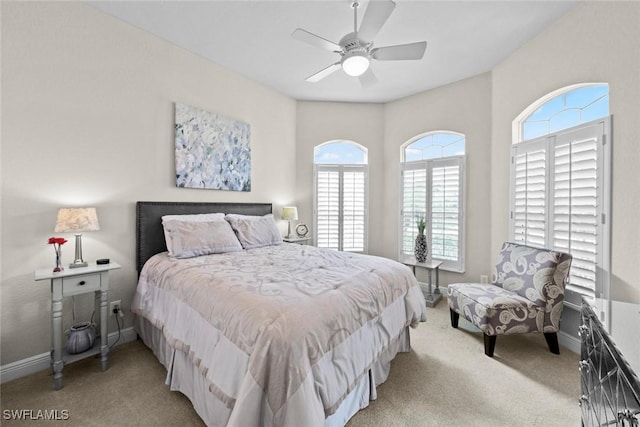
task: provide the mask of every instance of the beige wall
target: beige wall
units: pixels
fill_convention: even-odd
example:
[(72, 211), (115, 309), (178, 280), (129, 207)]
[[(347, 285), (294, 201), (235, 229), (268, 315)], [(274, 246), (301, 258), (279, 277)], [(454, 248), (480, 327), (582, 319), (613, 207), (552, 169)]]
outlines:
[(489, 150), (491, 139), (491, 75), (487, 73), (387, 104), (385, 114), (384, 156), (385, 160), (384, 179), (384, 216), (387, 226), (384, 230), (384, 256), (396, 258), (399, 252), (400, 192), (400, 166), (401, 146), (414, 137), (427, 132), (439, 130), (453, 131), (465, 134), (466, 146), (466, 235), (465, 274), (442, 272), (441, 283), (446, 284), (461, 281), (479, 281), (481, 274), (490, 274), (489, 268), (492, 259), (488, 250), (490, 235), (491, 208), (488, 202), (490, 195), (490, 178), (491, 159)]
[[(89, 260), (107, 256), (123, 266), (112, 278), (110, 300), (121, 299), (128, 309), (136, 285), (134, 223), (134, 204), (138, 200), (273, 202), (276, 215), (280, 206), (295, 202), (295, 101), (106, 15), (78, 2), (2, 2), (2, 71), (1, 256), (1, 365), (49, 351), (50, 285), (33, 280), (35, 270), (54, 264), (54, 251), (46, 242), (53, 233), (57, 209), (62, 206), (92, 205), (97, 207), (102, 230), (84, 235), (84, 256)], [(176, 100), (249, 123), (251, 127), (252, 169), (252, 191), (247, 193), (175, 188), (173, 104)], [(79, 314), (90, 317), (91, 297), (78, 299)], [(73, 261), (73, 236), (65, 236), (72, 241), (63, 246), (64, 263)], [(65, 329), (71, 325), (70, 300), (65, 301)], [(127, 314), (124, 327), (131, 326), (131, 316)], [(117, 330), (112, 320), (110, 331)]]
[(369, 214), (368, 253), (378, 255), (382, 253), (382, 234), (387, 225), (383, 217), (383, 172), (386, 161), (383, 157), (384, 106), (379, 104), (336, 103), (324, 102), (298, 102), (297, 115), (296, 147), (297, 151), (296, 172), (296, 199), (298, 203), (300, 222), (305, 222), (313, 234), (313, 161), (314, 147), (325, 142), (335, 140), (347, 140), (355, 142), (367, 148), (369, 168)]
[(478, 280), (480, 274), (488, 274), (491, 259), (488, 255), (490, 215), (488, 201), (490, 196), (489, 175), (490, 171), (491, 109), (491, 75), (486, 74), (387, 104), (361, 104), (314, 102), (298, 102), (297, 117), (297, 196), (301, 220), (311, 224), (313, 217), (313, 147), (329, 140), (342, 139), (358, 142), (368, 148), (370, 189), (369, 194), (369, 253), (396, 259), (398, 255), (400, 174), (399, 176), (400, 146), (416, 135), (435, 130), (450, 130), (466, 134), (467, 152), (467, 211), (474, 215), (467, 215), (467, 229), (466, 274), (442, 273), (442, 283), (474, 278)]
[(640, 183), (638, 170), (640, 156), (640, 2), (584, 2), (493, 70), (492, 127), (493, 131), (491, 169), (491, 251), (496, 252), (508, 233), (508, 180), (512, 122), (527, 106), (548, 93), (571, 84), (586, 82), (607, 82), (610, 88), (610, 111), (613, 117), (613, 154), (612, 225), (611, 298), (640, 302), (640, 265), (639, 259), (640, 226), (637, 218), (640, 211)]

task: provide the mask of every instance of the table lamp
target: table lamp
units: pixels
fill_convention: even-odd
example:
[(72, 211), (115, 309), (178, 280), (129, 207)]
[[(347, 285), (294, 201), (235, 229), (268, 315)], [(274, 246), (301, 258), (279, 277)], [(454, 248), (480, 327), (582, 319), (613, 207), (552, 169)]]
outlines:
[(89, 264), (83, 260), (82, 253), (82, 232), (87, 231), (95, 231), (100, 230), (97, 214), (95, 208), (60, 208), (58, 212), (55, 232), (60, 232), (62, 233), (71, 232), (75, 233), (75, 261), (68, 266), (71, 268), (85, 267)]
[(282, 219), (288, 221), (288, 232), (286, 238), (291, 238), (291, 221), (294, 220), (298, 220), (298, 216), (297, 207), (283, 207), (282, 210)]

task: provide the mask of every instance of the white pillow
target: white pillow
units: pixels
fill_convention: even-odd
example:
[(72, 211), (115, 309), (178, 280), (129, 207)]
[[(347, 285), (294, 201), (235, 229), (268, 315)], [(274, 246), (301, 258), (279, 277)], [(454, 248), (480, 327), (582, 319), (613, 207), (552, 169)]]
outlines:
[(242, 247), (236, 236), (228, 223), (220, 220), (207, 222), (187, 222), (174, 220), (170, 220), (163, 223), (165, 231), (169, 233), (172, 242), (172, 246), (169, 256), (176, 258), (189, 258), (204, 255), (220, 253), (241, 251)]
[(244, 249), (250, 249), (273, 245), (278, 245), (282, 243), (282, 237), (272, 214), (268, 214), (264, 216), (253, 216), (232, 214), (228, 214), (224, 217), (231, 225)]
[[(164, 228), (165, 221), (176, 220), (186, 222), (206, 222), (218, 220), (219, 221), (224, 221), (224, 213), (208, 213), (206, 214), (199, 214), (177, 215), (166, 215), (162, 216), (162, 223)], [(169, 252), (169, 256), (172, 256), (173, 250), (172, 251), (173, 245), (171, 238), (165, 227), (164, 232), (166, 245)]]

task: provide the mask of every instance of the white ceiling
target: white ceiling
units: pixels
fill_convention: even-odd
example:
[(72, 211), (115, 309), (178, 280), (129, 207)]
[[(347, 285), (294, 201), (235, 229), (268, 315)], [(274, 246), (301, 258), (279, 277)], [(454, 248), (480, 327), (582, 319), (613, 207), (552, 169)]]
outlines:
[[(425, 1), (395, 0), (397, 6), (375, 39), (373, 44), (378, 47), (426, 40), (428, 44), (424, 58), (419, 61), (373, 61), (371, 66), (379, 82), (370, 88), (362, 88), (357, 78), (350, 77), (339, 70), (317, 83), (305, 82), (305, 78), (339, 60), (338, 54), (320, 49), (293, 39), (290, 34), (297, 28), (302, 28), (337, 43), (346, 34), (353, 31), (353, 13), (350, 0), (242, 1), (88, 1), (90, 5), (163, 39), (298, 100), (361, 102), (387, 102), (489, 71), (512, 53), (576, 5), (579, 1), (455, 1), (451, 0)], [(365, 0), (359, 9), (358, 20), (362, 20), (367, 4)]]

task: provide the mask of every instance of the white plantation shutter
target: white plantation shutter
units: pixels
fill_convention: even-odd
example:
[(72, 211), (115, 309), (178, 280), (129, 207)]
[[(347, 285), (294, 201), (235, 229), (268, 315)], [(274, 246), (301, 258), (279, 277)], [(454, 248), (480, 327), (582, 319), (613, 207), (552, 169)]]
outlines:
[(426, 222), (426, 232), (430, 258), (443, 261), (442, 269), (464, 272), (463, 245), (463, 208), (464, 156), (444, 158), (402, 163), (402, 235), (401, 256), (413, 256), (417, 226), (416, 221), (419, 216), (424, 217)]
[(573, 257), (568, 288), (589, 296), (595, 296), (601, 290), (608, 287), (608, 278), (602, 273), (608, 271), (609, 236), (606, 225), (609, 204), (607, 192), (610, 170), (608, 164), (610, 157), (610, 147), (605, 144), (605, 135), (609, 135), (609, 117), (578, 126), (544, 138), (515, 144), (512, 149), (511, 192), (511, 217), (510, 233), (513, 240), (537, 246), (547, 247), (570, 253)]
[(315, 165), (316, 182), (315, 201), (315, 225), (316, 245), (320, 247), (353, 252), (366, 252), (367, 208), (367, 165)]
[(603, 205), (598, 179), (598, 153), (604, 131), (601, 123), (597, 123), (582, 127), (576, 130), (560, 134), (556, 137), (553, 162), (554, 179), (553, 184), (552, 247), (571, 253), (573, 257), (570, 284), (582, 293), (593, 294), (596, 286), (599, 249), (598, 240), (602, 233), (600, 229), (601, 224), (599, 211)]
[(512, 164), (512, 192), (513, 202), (511, 216), (513, 236), (514, 241), (533, 246), (544, 246), (546, 241), (546, 210), (547, 203), (546, 196), (547, 190), (546, 186), (547, 160), (547, 138), (524, 145), (519, 143), (513, 147)]
[(342, 233), (342, 250), (353, 252), (365, 252), (366, 204), (365, 196), (366, 192), (366, 172), (362, 166), (350, 167), (345, 165), (342, 172), (343, 182), (343, 186), (342, 222), (343, 226)]
[(461, 215), (462, 211), (460, 207), (461, 195), (461, 168), (456, 159), (436, 160), (432, 169), (431, 192), (431, 250), (433, 258), (452, 261), (457, 261), (461, 255), (460, 235)]
[(427, 177), (426, 162), (414, 162), (416, 163), (406, 164), (403, 174), (402, 232), (402, 246), (401, 250), (404, 255), (412, 255), (414, 251), (414, 244), (417, 233), (417, 221), (418, 217), (426, 217), (427, 195)]
[(340, 225), (340, 172), (337, 166), (325, 166), (317, 168), (316, 175), (316, 223), (314, 228), (316, 239), (316, 246), (321, 247), (339, 250), (340, 235), (339, 233)]

